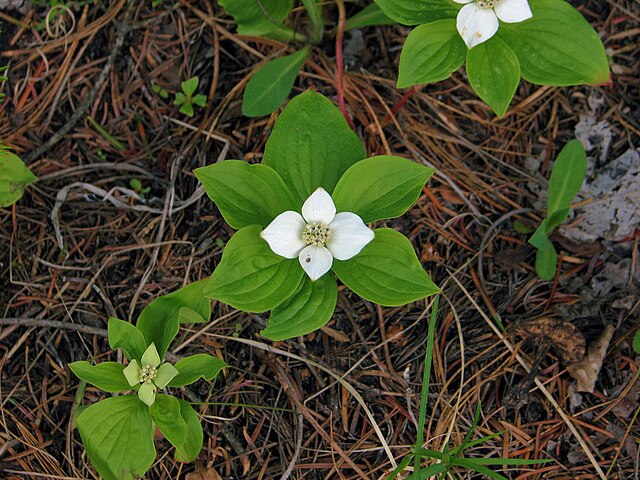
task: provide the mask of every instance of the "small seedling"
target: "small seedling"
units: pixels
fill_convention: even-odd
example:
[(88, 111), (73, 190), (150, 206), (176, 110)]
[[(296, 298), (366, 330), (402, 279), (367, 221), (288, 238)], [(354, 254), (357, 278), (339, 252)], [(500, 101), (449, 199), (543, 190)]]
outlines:
[(244, 161), (228, 160), (195, 170), (195, 174), (230, 226), (238, 230), (225, 247), (222, 259), (205, 287), (205, 295), (242, 310), (259, 313), (271, 310), (268, 327), (260, 333), (271, 340), (281, 340), (306, 334), (324, 326), (332, 317), (337, 302), (337, 279), (363, 298), (387, 306), (397, 306), (420, 300), (439, 292), (420, 262), (410, 241), (399, 232), (389, 228), (371, 229), (365, 224), (402, 215), (415, 203), (434, 170), (404, 158), (389, 156), (367, 157), (361, 141), (349, 127), (339, 109), (319, 93), (308, 91), (291, 100), (278, 118), (265, 147), (263, 164), (251, 165)]
[[(6, 72), (9, 68), (8, 64), (7, 66), (1, 67), (0, 68), (0, 83), (4, 82), (8, 80), (8, 77), (3, 73)], [(5, 97), (5, 96), (0, 90), (0, 103), (2, 103)]]
[(638, 330), (637, 330), (634, 336), (632, 345), (634, 350), (637, 354), (640, 354), (640, 329)]
[(7, 207), (18, 201), (24, 195), (24, 191), (26, 187), (36, 181), (37, 177), (29, 170), (19, 156), (10, 151), (7, 146), (0, 143), (0, 207)]
[(134, 178), (129, 181), (129, 183), (130, 187), (142, 198), (144, 198), (146, 194), (150, 192), (151, 188), (149, 187), (143, 187), (142, 183), (138, 178)]
[(180, 106), (180, 112), (190, 117), (194, 116), (194, 105), (202, 107), (206, 106), (207, 96), (200, 94), (194, 96), (199, 84), (199, 76), (195, 76), (181, 83), (182, 92), (178, 92), (175, 97), (174, 104)]
[(557, 252), (548, 237), (551, 232), (565, 221), (569, 213), (572, 201), (579, 191), (585, 179), (587, 163), (585, 149), (579, 140), (572, 140), (561, 151), (553, 166), (549, 182), (547, 204), (547, 215), (529, 240), (530, 244), (537, 248), (535, 267), (540, 278), (544, 280), (551, 280), (555, 275), (557, 267)]
[(533, 84), (560, 86), (587, 84), (605, 84), (610, 81), (608, 57), (598, 35), (577, 9), (563, 0), (422, 0), (374, 0), (385, 14), (403, 25), (418, 25), (408, 36), (401, 52), (397, 85), (402, 88), (442, 81), (466, 64), (466, 72), (470, 85), (479, 97), (490, 106), (498, 116), (504, 116), (522, 78)]
[(101, 477), (107, 480), (131, 480), (142, 477), (156, 460), (154, 438), (156, 427), (175, 448), (175, 460), (182, 462), (193, 462), (197, 457), (203, 445), (203, 432), (198, 414), (188, 402), (162, 392), (166, 388), (180, 388), (202, 379), (212, 381), (226, 365), (221, 359), (202, 353), (183, 358), (173, 364), (164, 360), (169, 345), (178, 333), (180, 323), (202, 322), (209, 319), (212, 305), (202, 294), (203, 282), (196, 282), (166, 296), (157, 298), (143, 310), (135, 326), (128, 322), (110, 317), (108, 324), (109, 345), (113, 349), (121, 349), (128, 362), (128, 366), (115, 362), (104, 362), (94, 365), (86, 361), (73, 362), (68, 366), (81, 380), (109, 393), (133, 392), (103, 400), (86, 407), (79, 407), (76, 419), (76, 424), (89, 458)]
[(163, 99), (168, 99), (169, 97), (169, 93), (167, 89), (153, 82), (152, 87), (152, 91), (157, 94)]

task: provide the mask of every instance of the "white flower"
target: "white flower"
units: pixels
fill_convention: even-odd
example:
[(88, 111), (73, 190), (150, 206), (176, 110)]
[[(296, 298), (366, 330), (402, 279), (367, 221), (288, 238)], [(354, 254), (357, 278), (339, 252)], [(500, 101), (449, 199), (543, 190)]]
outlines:
[(499, 20), (506, 23), (519, 23), (532, 17), (532, 13), (527, 0), (453, 0), (464, 5), (457, 15), (457, 29), (469, 49), (488, 40), (497, 32), (499, 25)]
[(374, 232), (366, 226), (359, 216), (350, 212), (336, 213), (336, 207), (330, 195), (322, 188), (318, 188), (302, 205), (302, 215), (293, 211), (286, 211), (277, 216), (259, 235), (269, 244), (273, 252), (288, 259), (299, 258), (300, 264), (311, 280), (315, 281), (330, 270), (334, 258), (341, 260), (347, 260), (358, 254), (374, 237)]
[(138, 392), (139, 398), (150, 407), (155, 402), (156, 390), (166, 387), (171, 380), (179, 373), (177, 369), (168, 363), (162, 363), (154, 343), (151, 343), (142, 356), (140, 366), (134, 358), (129, 365), (124, 368), (123, 372), (130, 386), (140, 385)]

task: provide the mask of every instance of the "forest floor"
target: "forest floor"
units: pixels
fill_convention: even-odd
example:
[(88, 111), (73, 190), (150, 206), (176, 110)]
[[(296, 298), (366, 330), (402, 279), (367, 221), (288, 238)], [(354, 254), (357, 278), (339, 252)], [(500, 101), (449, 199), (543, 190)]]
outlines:
[[(463, 69), (445, 81), (421, 88), (407, 98), (395, 86), (400, 49), (409, 29), (401, 26), (373, 27), (345, 33), (344, 99), (368, 154), (402, 155), (438, 170), (407, 215), (384, 223), (408, 235), (433, 280), (442, 288), (425, 429), (426, 448), (437, 450), (462, 442), (480, 404), (481, 414), (476, 436), (501, 433), (467, 455), (554, 459), (552, 463), (499, 469), (507, 478), (639, 478), (639, 359), (630, 346), (639, 322), (640, 282), (638, 213), (640, 176), (640, 4), (634, 0), (574, 0), (574, 4), (601, 35), (612, 63), (612, 85), (553, 88), (521, 83), (509, 112), (498, 120), (470, 89)], [(150, 2), (113, 1), (83, 6), (76, 1), (46, 17), (50, 7), (38, 1), (24, 11), (1, 10), (0, 63), (11, 65), (0, 115), (0, 139), (19, 153), (39, 179), (15, 206), (0, 210), (0, 479), (95, 479), (72, 419), (78, 404), (95, 402), (105, 394), (89, 386), (83, 394), (66, 364), (77, 360), (116, 359), (104, 336), (108, 316), (133, 320), (150, 300), (211, 274), (232, 231), (199, 187), (192, 169), (229, 158), (258, 162), (277, 114), (252, 120), (241, 115), (242, 88), (263, 60), (286, 52), (290, 47), (277, 41), (237, 36), (233, 22), (212, 1), (167, 0), (154, 9)], [(274, 344), (258, 335), (267, 319), (214, 302), (211, 322), (181, 329), (173, 353), (207, 352), (225, 359), (230, 366), (213, 384), (195, 384), (205, 431), (205, 446), (196, 464), (177, 464), (167, 441), (157, 440), (158, 459), (147, 476), (151, 479), (278, 479), (292, 463), (291, 479), (381, 479), (408, 453), (415, 440), (430, 302), (422, 301), (398, 308), (381, 308), (340, 287), (337, 311), (327, 328), (299, 339)], [(552, 282), (540, 281), (534, 269), (535, 250), (514, 227), (515, 220), (535, 228), (544, 214), (544, 197), (552, 160), (566, 143), (578, 135), (590, 155), (587, 185), (602, 182), (609, 186), (598, 196), (588, 191), (581, 196), (567, 225), (551, 238), (560, 253), (560, 269)], [(567, 369), (567, 347), (581, 348), (598, 338), (608, 324), (615, 329), (592, 393), (580, 393)], [(312, 86), (337, 104), (335, 37), (330, 34), (314, 49), (296, 83), (294, 95)], [(196, 74), (209, 102), (189, 119), (171, 101), (184, 80)], [(131, 197), (131, 179), (151, 189), (141, 200)], [(339, 11), (327, 1), (326, 20), (335, 26)], [(154, 83), (168, 90), (168, 100), (153, 92)], [(358, 12), (364, 2), (350, 2), (346, 13)], [(130, 29), (122, 21), (132, 3)], [(458, 469), (458, 478), (481, 477)], [(594, 210), (605, 225), (587, 219)], [(304, 22), (297, 10), (289, 22)]]

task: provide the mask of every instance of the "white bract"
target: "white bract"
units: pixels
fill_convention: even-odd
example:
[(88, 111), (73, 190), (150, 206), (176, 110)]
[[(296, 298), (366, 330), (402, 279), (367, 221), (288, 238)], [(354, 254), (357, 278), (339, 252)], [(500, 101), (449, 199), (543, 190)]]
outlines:
[(488, 40), (498, 31), (499, 21), (507, 23), (519, 23), (532, 17), (532, 13), (527, 0), (453, 0), (464, 5), (457, 15), (457, 29), (469, 49)]
[(150, 407), (155, 402), (156, 390), (166, 387), (171, 380), (179, 373), (177, 369), (168, 363), (162, 363), (155, 346), (152, 342), (144, 353), (141, 359), (141, 366), (134, 358), (128, 366), (124, 368), (123, 372), (130, 386), (140, 385), (138, 392), (139, 398)]
[(366, 226), (360, 217), (354, 213), (348, 212), (336, 213), (336, 207), (330, 195), (321, 186), (309, 196), (302, 206), (302, 215), (294, 211), (286, 211), (278, 215), (259, 235), (267, 242), (274, 253), (289, 259), (298, 257), (302, 267), (311, 280), (315, 281), (330, 270), (334, 258), (338, 260), (347, 260), (358, 254), (374, 237), (374, 232)]

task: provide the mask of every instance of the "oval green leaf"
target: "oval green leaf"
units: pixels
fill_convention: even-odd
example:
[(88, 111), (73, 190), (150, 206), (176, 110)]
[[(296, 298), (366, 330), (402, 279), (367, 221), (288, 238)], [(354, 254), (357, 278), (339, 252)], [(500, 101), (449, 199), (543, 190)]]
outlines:
[(187, 307), (193, 310), (205, 319), (209, 319), (211, 315), (211, 301), (203, 295), (203, 291), (208, 279), (204, 279), (181, 288), (171, 293), (157, 298), (145, 307), (138, 318), (136, 326), (143, 334), (148, 345), (154, 342), (160, 358), (164, 358), (169, 346), (179, 331), (180, 319), (180, 311), (182, 307)]
[(103, 362), (96, 365), (92, 365), (86, 361), (78, 361), (69, 364), (70, 369), (78, 378), (107, 392), (114, 393), (131, 390), (132, 389), (123, 373), (124, 366), (116, 362)]
[(230, 239), (223, 253), (222, 260), (213, 273), (205, 288), (205, 295), (244, 311), (258, 313), (270, 310), (284, 301), (294, 292), (302, 279), (303, 271), (297, 258), (290, 260), (276, 255), (259, 235), (262, 228), (258, 226), (249, 226), (241, 229)]
[(447, 0), (375, 0), (376, 3), (388, 17), (404, 25), (413, 25), (424, 24), (446, 18), (455, 18), (461, 6)]
[(397, 84), (398, 88), (404, 88), (420, 84), (434, 83), (445, 79), (461, 67), (465, 59), (467, 48), (456, 29), (455, 19), (442, 19), (415, 28), (408, 36), (403, 47), (400, 58), (398, 79)]
[(283, 303), (274, 308), (271, 314), (267, 328), (259, 332), (265, 337), (274, 341), (278, 341), (301, 336), (314, 331), (324, 326), (331, 318), (334, 312), (337, 300), (337, 284), (334, 276), (329, 273), (314, 282), (305, 276), (298, 291)]
[(358, 255), (347, 261), (334, 260), (333, 270), (341, 281), (349, 288), (362, 297), (372, 302), (387, 306), (400, 306), (426, 297), (437, 293), (441, 290), (433, 283), (429, 276), (424, 270), (409, 240), (397, 231), (390, 229), (376, 229), (374, 238)]
[(25, 188), (37, 180), (37, 177), (30, 171), (19, 157), (0, 144), (0, 207), (6, 207), (11, 205), (17, 201), (23, 196)]
[(180, 387), (192, 384), (200, 379), (204, 379), (210, 381), (214, 379), (227, 364), (218, 358), (208, 354), (196, 354), (182, 359), (177, 362), (175, 366), (179, 373), (168, 384), (169, 387)]
[(393, 156), (377, 156), (358, 162), (347, 170), (338, 183), (332, 196), (338, 212), (353, 212), (360, 216), (365, 223), (397, 217), (405, 213), (417, 200), (425, 184), (433, 174), (435, 170), (407, 159)]
[(599, 84), (608, 83), (610, 79), (608, 59), (603, 45), (598, 35), (591, 26), (577, 10), (564, 0), (530, 0), (529, 4), (533, 14), (532, 18), (523, 22), (511, 24), (501, 23), (498, 35), (505, 41), (518, 57), (523, 78), (531, 83), (543, 85), (564, 86), (583, 84)]
[(293, 4), (293, 0), (261, 0), (258, 2), (255, 0), (219, 0), (218, 3), (225, 9), (226, 13), (233, 17), (238, 27), (238, 33), (242, 35), (256, 35), (254, 36), (266, 35), (279, 28), (285, 28), (281, 24), (287, 17), (292, 8)]
[(514, 95), (520, 81), (520, 66), (516, 55), (503, 40), (495, 36), (467, 51), (466, 68), (470, 84), (474, 90), (483, 101), (488, 104), (500, 118), (504, 115)]
[(254, 73), (247, 85), (243, 97), (242, 110), (244, 115), (250, 117), (257, 117), (270, 114), (277, 110), (288, 97), (291, 92), (296, 78), (310, 51), (308, 46), (290, 55), (271, 60)]
[[(548, 203), (547, 215), (550, 219), (555, 212), (568, 210), (573, 200), (581, 188), (585, 178), (587, 166), (586, 154), (582, 143), (578, 140), (572, 140), (563, 148), (554, 163), (549, 181), (548, 192)], [(566, 213), (562, 219), (556, 219), (552, 228), (556, 226), (566, 218)]]
[(322, 187), (331, 194), (341, 176), (350, 166), (366, 157), (362, 143), (355, 133), (350, 129), (339, 109), (323, 96), (313, 91), (309, 90), (292, 99), (281, 113), (265, 146), (264, 163), (274, 169), (289, 188), (297, 203), (297, 212), (303, 203), (318, 187)]
[(237, 229), (250, 225), (257, 225), (266, 226), (279, 214), (287, 210), (297, 210), (297, 204), (283, 181), (271, 167), (260, 164), (252, 165), (240, 160), (226, 160), (208, 166), (196, 169), (194, 173), (203, 186), (207, 194), (220, 210), (225, 220), (232, 228)]
[(148, 345), (147, 344), (144, 336), (140, 330), (130, 323), (116, 318), (110, 317), (108, 321), (108, 337), (110, 348), (114, 350), (119, 348), (123, 350), (126, 357), (130, 360), (135, 359), (140, 360)]
[(94, 467), (104, 480), (132, 480), (143, 477), (154, 461), (156, 455), (153, 439), (155, 429), (147, 406), (139, 400), (137, 395), (126, 395), (106, 399), (90, 406), (82, 411), (77, 418), (77, 425), (83, 444)]
[(159, 394), (149, 411), (154, 421), (165, 438), (176, 448), (175, 455), (176, 460), (183, 462), (191, 462), (196, 459), (202, 447), (203, 439), (203, 434), (199, 417), (188, 403), (169, 395)]

